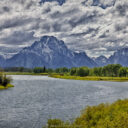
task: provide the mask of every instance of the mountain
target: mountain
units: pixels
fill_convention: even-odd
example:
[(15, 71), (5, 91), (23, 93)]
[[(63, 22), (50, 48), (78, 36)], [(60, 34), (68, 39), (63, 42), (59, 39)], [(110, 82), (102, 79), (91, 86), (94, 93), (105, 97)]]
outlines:
[(128, 48), (124, 48), (119, 50), (118, 50), (111, 56), (110, 57), (108, 60), (108, 63), (111, 64), (121, 64), (123, 66), (128, 66)]
[(5, 59), (1, 54), (0, 57), (0, 67), (4, 67), (3, 66), (5, 63)]
[(112, 55), (108, 58), (107, 58), (104, 56), (100, 56), (96, 58), (93, 58), (94, 62), (97, 63), (98, 66), (104, 66), (108, 64), (121, 64), (123, 66), (128, 66), (128, 48), (124, 48), (119, 50), (117, 50), (116, 53), (115, 51), (113, 55)]
[(107, 59), (106, 57), (102, 55), (96, 58), (93, 58), (93, 59), (97, 64), (99, 66), (103, 66), (107, 65), (108, 61), (108, 57)]
[(65, 3), (66, 0), (41, 0), (40, 4), (41, 3), (48, 2), (57, 1), (61, 6), (64, 2)]
[(74, 67), (85, 66), (92, 67), (96, 66), (96, 64), (92, 59), (87, 56), (85, 52), (79, 52), (81, 53), (74, 52), (67, 48), (67, 47), (62, 40), (58, 40), (56, 37), (50, 36), (45, 36), (41, 38), (40, 41), (37, 41), (33, 43), (30, 47), (27, 47), (22, 50), (17, 54), (15, 55), (11, 58), (6, 60), (6, 67), (25, 67), (29, 68), (46, 66), (48, 68), (69, 67), (67, 68)]

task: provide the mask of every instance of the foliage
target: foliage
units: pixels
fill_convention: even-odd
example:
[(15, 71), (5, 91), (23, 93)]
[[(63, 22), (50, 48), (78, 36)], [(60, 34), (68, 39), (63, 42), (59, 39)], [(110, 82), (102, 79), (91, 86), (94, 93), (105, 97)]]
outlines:
[(128, 73), (128, 69), (125, 67), (121, 67), (119, 70), (119, 76), (122, 77), (126, 77)]
[(67, 74), (65, 75), (77, 76), (86, 77), (84, 76), (89, 76), (106, 77), (127, 77), (128, 75), (128, 67), (123, 67), (119, 64), (109, 64), (103, 67), (96, 67), (92, 68), (84, 67), (73, 67), (69, 69), (65, 67), (54, 69), (44, 67), (46, 66), (42, 67), (35, 67), (34, 69), (30, 69), (22, 67), (19, 67), (5, 68), (6, 73), (7, 72), (18, 72), (16, 73), (22, 72), (24, 75), (25, 71), (27, 73), (33, 73), (31, 74), (37, 73), (35, 74), (40, 73), (49, 73), (49, 74), (53, 73), (57, 73), (63, 75)]
[(74, 67), (70, 69), (70, 75), (74, 76), (75, 74), (76, 76), (77, 68)]
[(23, 67), (8, 67), (10, 68), (5, 68), (4, 71), (7, 72), (32, 72), (32, 69), (27, 68)]
[(55, 69), (55, 72), (58, 73), (65, 73), (69, 72), (69, 69), (65, 67), (61, 67), (63, 68), (59, 68)]
[(35, 67), (33, 70), (34, 73), (45, 73), (46, 72), (46, 68), (44, 67)]
[(87, 77), (74, 76), (68, 75), (64, 74), (66, 75), (56, 74), (51, 74), (48, 76), (55, 78), (67, 79), (80, 80), (84, 80), (97, 81), (117, 81), (121, 82), (128, 81), (128, 77), (107, 77), (93, 76), (85, 76)]
[(125, 100), (119, 100), (114, 103), (110, 105), (111, 104), (101, 104), (97, 106), (93, 106), (91, 107), (89, 106), (81, 112), (81, 115), (75, 119), (72, 123), (65, 123), (62, 121), (58, 119), (53, 119), (48, 120), (47, 124), (48, 128), (52, 128), (53, 125), (53, 128), (128, 128), (128, 101), (127, 99)]
[(11, 77), (7, 77), (4, 73), (1, 72), (0, 75), (0, 85), (4, 86), (5, 87), (9, 84), (10, 84), (12, 80)]
[(55, 72), (59, 74), (65, 73), (69, 75), (70, 74), (72, 76), (82, 76), (80, 77), (88, 76), (107, 77), (127, 77), (128, 75), (128, 67), (123, 67), (119, 64), (111, 64), (107, 65), (103, 67), (96, 67), (92, 68), (84, 67), (74, 67), (70, 69), (64, 68), (66, 67), (62, 68), (59, 68), (55, 69)]
[(79, 76), (83, 77), (84, 76), (88, 76), (89, 74), (89, 69), (86, 67), (81, 67), (77, 69), (76, 75)]

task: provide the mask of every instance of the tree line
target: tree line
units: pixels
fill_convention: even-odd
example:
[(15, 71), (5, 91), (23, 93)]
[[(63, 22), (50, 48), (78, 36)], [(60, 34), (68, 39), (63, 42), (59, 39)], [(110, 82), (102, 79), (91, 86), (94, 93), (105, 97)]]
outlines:
[(109, 64), (109, 65), (102, 67), (96, 67), (92, 68), (84, 67), (73, 67), (69, 69), (69, 68), (64, 67), (55, 69), (47, 68), (45, 66), (41, 67), (36, 67), (32, 69), (21, 67), (4, 68), (5, 72), (26, 72), (41, 73), (51, 73), (66, 74), (73, 76), (82, 76), (80, 77), (89, 76), (95, 76), (110, 77), (127, 77), (128, 75), (128, 67), (124, 67), (119, 64)]
[(92, 68), (84, 67), (74, 67), (70, 69), (66, 68), (67, 67), (62, 68), (58, 68), (54, 70), (56, 71), (54, 72), (62, 74), (66, 73), (72, 76), (82, 76), (80, 77), (89, 76), (94, 76), (109, 77), (127, 77), (128, 75), (128, 67), (123, 67), (119, 64), (109, 64), (109, 65), (102, 67), (96, 67)]

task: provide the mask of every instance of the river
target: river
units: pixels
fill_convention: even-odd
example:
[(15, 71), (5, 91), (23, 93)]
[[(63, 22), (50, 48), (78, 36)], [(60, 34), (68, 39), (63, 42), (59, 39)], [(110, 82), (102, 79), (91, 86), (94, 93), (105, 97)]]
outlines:
[(46, 76), (38, 76), (18, 75), (13, 75), (12, 77), (13, 79), (13, 83), (16, 87), (5, 90), (0, 91), (0, 128), (42, 128), (43, 125), (46, 124), (48, 118), (59, 118), (63, 120), (71, 120), (71, 121), (76, 117), (80, 115), (80, 111), (89, 105), (96, 105), (103, 102), (108, 102), (110, 103), (116, 101), (117, 99), (121, 99), (128, 98), (128, 82), (115, 82), (93, 81), (87, 81), (71, 80), (67, 80), (51, 78)]

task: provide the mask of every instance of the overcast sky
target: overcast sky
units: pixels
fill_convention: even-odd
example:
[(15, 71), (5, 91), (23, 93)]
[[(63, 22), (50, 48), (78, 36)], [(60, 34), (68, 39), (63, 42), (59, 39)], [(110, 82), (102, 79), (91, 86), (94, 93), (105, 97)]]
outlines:
[[(40, 0), (0, 0), (0, 53), (14, 53), (18, 52), (22, 48), (31, 45), (34, 41), (39, 39), (42, 35), (50, 35), (55, 36), (59, 39), (64, 40), (68, 47), (76, 51), (86, 51), (87, 55), (94, 56), (105, 55), (107, 56), (112, 54), (116, 50), (121, 48), (128, 47), (128, 0), (65, 0), (57, 0), (61, 2), (60, 4), (55, 0), (41, 0), (43, 1), (52, 1), (50, 2), (45, 2), (41, 4)], [(66, 1), (62, 5), (62, 1)]]

